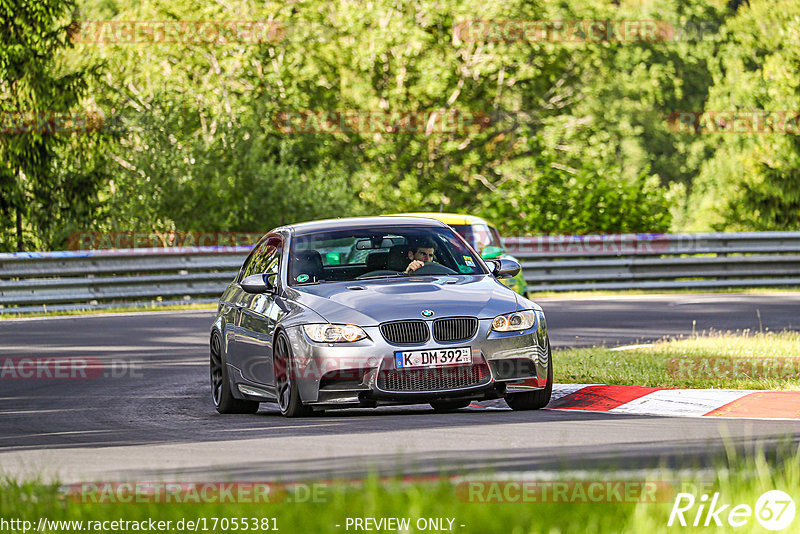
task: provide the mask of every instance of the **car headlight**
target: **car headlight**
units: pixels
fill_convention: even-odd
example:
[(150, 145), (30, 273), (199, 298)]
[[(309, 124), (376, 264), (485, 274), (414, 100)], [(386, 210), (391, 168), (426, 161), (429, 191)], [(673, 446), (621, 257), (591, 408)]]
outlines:
[(536, 324), (536, 313), (532, 310), (524, 310), (495, 317), (492, 322), (492, 329), (496, 331), (503, 332), (527, 330)]
[(312, 341), (324, 343), (354, 342), (366, 338), (367, 334), (359, 327), (354, 325), (320, 324), (303, 325), (306, 334)]

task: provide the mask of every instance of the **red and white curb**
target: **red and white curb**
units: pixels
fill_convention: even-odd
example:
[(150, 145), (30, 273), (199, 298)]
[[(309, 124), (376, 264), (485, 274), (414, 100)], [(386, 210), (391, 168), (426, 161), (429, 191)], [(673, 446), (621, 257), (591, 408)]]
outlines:
[[(648, 415), (682, 417), (705, 417), (800, 420), (800, 391), (727, 390), (723, 389), (677, 389), (634, 386), (590, 384), (554, 384), (551, 400), (546, 409), (553, 410), (574, 410), (632, 415)], [(489, 401), (470, 404), (471, 409), (507, 409), (503, 401)]]
[(705, 389), (676, 389), (634, 386), (582, 384), (559, 385), (554, 383), (552, 399), (547, 409), (596, 411), (621, 414), (696, 417), (713, 417), (800, 420), (800, 391), (772, 391)]

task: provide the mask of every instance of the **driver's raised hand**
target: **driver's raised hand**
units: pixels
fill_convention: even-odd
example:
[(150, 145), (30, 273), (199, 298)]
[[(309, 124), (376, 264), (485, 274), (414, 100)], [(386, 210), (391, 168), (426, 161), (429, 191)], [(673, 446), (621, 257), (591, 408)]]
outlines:
[(407, 274), (423, 266), (424, 266), (424, 262), (417, 260), (412, 260), (408, 266), (405, 271)]

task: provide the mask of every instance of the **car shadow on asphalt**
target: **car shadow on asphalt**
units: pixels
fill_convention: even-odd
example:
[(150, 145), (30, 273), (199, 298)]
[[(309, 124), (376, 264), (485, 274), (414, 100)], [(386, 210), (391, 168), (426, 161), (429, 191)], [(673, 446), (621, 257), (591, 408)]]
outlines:
[[(728, 439), (727, 443), (706, 439), (663, 441), (646, 441), (635, 444), (610, 444), (606, 447), (562, 444), (551, 447), (464, 449), (455, 447), (447, 451), (428, 451), (423, 455), (396, 452), (302, 458), (291, 461), (270, 459), (268, 454), (254, 453), (250, 460), (192, 468), (135, 470), (123, 473), (126, 477), (142, 479), (268, 481), (287, 482), (315, 480), (357, 480), (371, 476), (395, 478), (481, 476), (508, 473), (534, 481), (538, 476), (552, 476), (553, 472), (586, 471), (608, 472), (615, 470), (637, 470), (678, 469), (698, 472), (727, 466), (731, 454), (742, 456), (765, 452), (770, 463), (780, 464), (788, 440), (778, 436), (755, 441), (750, 438)], [(800, 441), (800, 434), (796, 434), (792, 441), (795, 448)]]

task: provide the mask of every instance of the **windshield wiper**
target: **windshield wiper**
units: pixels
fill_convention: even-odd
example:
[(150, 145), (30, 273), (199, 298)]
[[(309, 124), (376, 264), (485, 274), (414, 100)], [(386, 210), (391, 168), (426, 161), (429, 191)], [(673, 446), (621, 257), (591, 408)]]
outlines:
[(398, 273), (396, 274), (388, 274), (368, 276), (364, 277), (363, 276), (355, 278), (353, 281), (373, 279), (398, 277), (403, 276), (407, 273)]

